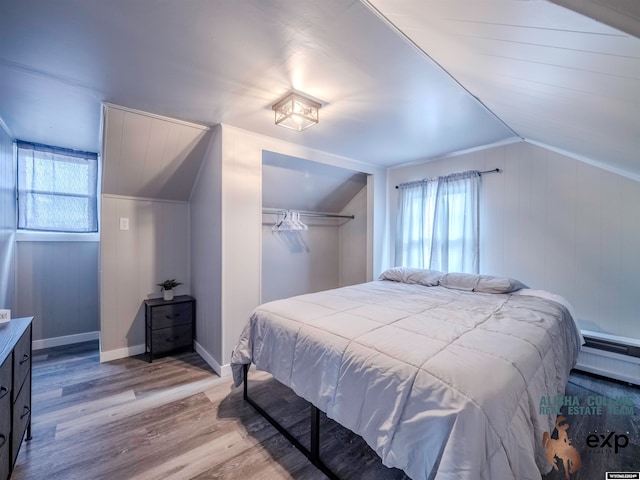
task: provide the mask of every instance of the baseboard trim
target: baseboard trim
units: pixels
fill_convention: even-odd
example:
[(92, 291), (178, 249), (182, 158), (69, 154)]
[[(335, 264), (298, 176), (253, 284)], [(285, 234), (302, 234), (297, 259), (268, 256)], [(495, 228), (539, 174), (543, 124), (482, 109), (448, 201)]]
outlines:
[(93, 332), (88, 332), (64, 336), (50, 338), (37, 340), (32, 340), (32, 348), (34, 351), (52, 347), (68, 345), (90, 341), (97, 340), (99, 339), (99, 334), (98, 330)]
[(226, 364), (221, 366), (213, 357), (209, 352), (204, 349), (197, 341), (194, 341), (195, 350), (205, 361), (214, 371), (218, 376), (222, 377), (226, 377), (231, 375), (231, 368), (230, 364)]
[(100, 352), (100, 362), (102, 363), (122, 358), (124, 358), (145, 353), (145, 344), (122, 348)]

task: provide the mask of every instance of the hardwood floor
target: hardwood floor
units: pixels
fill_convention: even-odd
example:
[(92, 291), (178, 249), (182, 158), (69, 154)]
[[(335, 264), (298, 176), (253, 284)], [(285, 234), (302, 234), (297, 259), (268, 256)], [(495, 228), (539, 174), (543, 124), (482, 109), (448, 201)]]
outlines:
[[(151, 365), (141, 356), (100, 364), (96, 341), (37, 351), (33, 355), (33, 440), (23, 443), (12, 480), (98, 480), (275, 479), (325, 480), (325, 476), (314, 467), (250, 406), (243, 401), (241, 388), (233, 390), (230, 379), (219, 379), (197, 354), (191, 352), (156, 359)], [(583, 466), (570, 480), (602, 479), (606, 470), (639, 471), (640, 462), (640, 396), (637, 389), (576, 373), (572, 374), (566, 395), (632, 396), (636, 405), (633, 416), (571, 418), (569, 435), (581, 452)], [(321, 420), (323, 461), (344, 479), (394, 480), (407, 478), (401, 471), (385, 467), (362, 439), (323, 416)], [(250, 395), (308, 446), (308, 408), (292, 392), (260, 372), (251, 372)], [(617, 453), (602, 448), (598, 453), (584, 451), (585, 432), (607, 428), (620, 433), (628, 431), (629, 445)], [(543, 478), (550, 480), (565, 479), (562, 468)]]
[[(572, 445), (579, 453), (581, 460), (581, 468), (571, 476), (571, 480), (603, 480), (606, 472), (640, 472), (640, 391), (638, 387), (573, 371), (566, 389), (565, 396), (577, 398), (579, 406), (588, 406), (589, 400), (596, 403), (604, 399), (625, 399), (623, 403), (630, 402), (632, 410), (631, 414), (625, 410), (604, 406), (599, 414), (577, 410), (570, 413), (567, 407), (563, 407), (561, 412), (566, 419), (563, 423), (569, 425), (567, 433)], [(543, 480), (566, 480), (562, 462), (558, 462), (558, 469), (543, 477)], [(587, 442), (589, 435), (596, 435), (589, 446)], [(620, 447), (616, 449), (614, 440), (617, 435)]]
[[(220, 379), (197, 354), (191, 352), (156, 359), (151, 365), (141, 356), (100, 364), (96, 341), (33, 352), (33, 440), (22, 445), (12, 480), (108, 480), (265, 479), (292, 479), (321, 480), (327, 478), (242, 399), (242, 388), (232, 389), (231, 378)], [(321, 423), (323, 460), (345, 478), (398, 479), (408, 478), (400, 471), (384, 467), (378, 458), (360, 438), (323, 416)], [(304, 402), (261, 372), (251, 372), (250, 395), (308, 446), (308, 412)]]

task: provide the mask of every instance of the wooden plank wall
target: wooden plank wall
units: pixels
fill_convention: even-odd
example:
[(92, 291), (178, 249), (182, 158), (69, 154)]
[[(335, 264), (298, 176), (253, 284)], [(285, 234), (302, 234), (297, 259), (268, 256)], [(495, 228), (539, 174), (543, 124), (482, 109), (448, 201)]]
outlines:
[(98, 274), (98, 262), (99, 242), (84, 242), (18, 241), (17, 246), (17, 305), (14, 316), (33, 316), (33, 341), (91, 333), (99, 331)]
[(3, 127), (0, 118), (0, 308), (7, 309), (13, 308), (15, 300), (14, 278), (15, 272), (15, 239), (16, 219), (15, 196), (16, 177), (13, 156), (13, 141)]
[[(640, 340), (640, 325), (637, 321), (637, 313), (640, 309), (640, 297), (637, 293), (637, 273), (640, 269), (640, 256), (636, 253), (640, 241), (640, 182), (596, 167), (584, 162), (527, 142), (522, 142), (403, 168), (391, 169), (389, 175), (390, 225), (395, 225), (397, 198), (396, 185), (401, 182), (473, 169), (486, 170), (500, 167), (504, 173), (483, 176), (481, 204), (481, 272), (518, 278), (533, 288), (545, 289), (565, 296), (575, 308), (581, 328)], [(390, 243), (392, 253), (394, 240), (391, 228)]]
[[(143, 300), (161, 296), (160, 288), (155, 285), (171, 277), (184, 284), (176, 288), (176, 294), (190, 294), (190, 282), (189, 204), (185, 202), (162, 201), (102, 195), (102, 218), (100, 268), (100, 298), (101, 344), (102, 360), (108, 360), (144, 351), (144, 317)], [(120, 218), (128, 218), (129, 230), (120, 230)]]

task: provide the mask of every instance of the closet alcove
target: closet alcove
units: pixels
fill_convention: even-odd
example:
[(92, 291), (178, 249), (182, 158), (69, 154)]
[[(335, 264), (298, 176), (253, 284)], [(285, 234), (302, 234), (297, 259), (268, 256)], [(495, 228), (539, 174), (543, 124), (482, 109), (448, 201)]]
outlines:
[[(263, 150), (262, 163), (262, 302), (359, 283), (366, 282), (367, 260), (366, 253), (367, 231), (367, 175), (356, 171)], [(299, 219), (307, 228), (296, 230), (280, 230), (272, 228), (283, 218), (276, 212), (286, 210), (301, 212)], [(329, 213), (335, 216), (322, 216), (317, 213)]]

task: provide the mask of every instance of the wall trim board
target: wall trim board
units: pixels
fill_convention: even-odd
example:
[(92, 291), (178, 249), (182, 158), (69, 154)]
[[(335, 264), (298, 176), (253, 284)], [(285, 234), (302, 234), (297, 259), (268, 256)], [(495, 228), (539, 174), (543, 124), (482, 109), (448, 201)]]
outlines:
[(145, 353), (145, 344), (140, 344), (142, 345), (137, 345), (123, 348), (100, 352), (100, 362), (102, 363), (122, 358), (143, 354)]
[(144, 201), (162, 203), (175, 204), (188, 205), (190, 201), (164, 199), (141, 197), (137, 197), (120, 195), (110, 194), (102, 194), (102, 197), (107, 198), (127, 200), (140, 201)]
[(135, 109), (114, 104), (106, 102), (102, 102), (103, 107), (107, 107), (119, 110), (130, 113), (146, 116), (152, 118), (199, 129), (205, 131), (209, 130), (211, 127), (209, 126), (177, 119), (156, 114)]
[(62, 243), (71, 242), (100, 242), (100, 232), (90, 233), (44, 232), (26, 231), (21, 231), (17, 231), (15, 236), (16, 242), (58, 242)]
[(456, 157), (459, 156), (477, 152), (518, 143), (525, 142), (526, 140), (520, 137), (515, 137), (507, 139), (463, 150), (452, 152), (442, 155), (422, 159), (408, 162), (401, 164), (392, 166), (387, 169), (391, 171), (408, 167), (413, 167), (432, 162), (437, 160)]
[(194, 341), (195, 350), (205, 361), (214, 371), (216, 374), (222, 378), (226, 377), (231, 376), (232, 372), (230, 364), (221, 365), (215, 360), (213, 356), (208, 353), (197, 341)]
[(262, 150), (278, 153), (321, 163), (370, 174), (382, 173), (386, 171), (386, 167), (372, 164), (359, 159), (347, 157), (308, 147), (295, 143), (290, 142), (236, 127), (228, 124), (220, 124), (223, 131), (233, 132), (259, 140), (259, 147), (262, 156)]
[(631, 346), (640, 347), (640, 340), (632, 338), (615, 335), (608, 334), (586, 330), (581, 330), (581, 333), (586, 337), (591, 337), (597, 339), (605, 340)]
[(91, 332), (87, 332), (78, 334), (69, 335), (37, 340), (32, 340), (32, 350), (39, 350), (47, 348), (68, 345), (97, 340), (99, 339), (99, 331), (95, 331)]
[(11, 131), (2, 118), (1, 116), (0, 118), (0, 128), (2, 128), (10, 138), (13, 142), (15, 139), (15, 138)]

